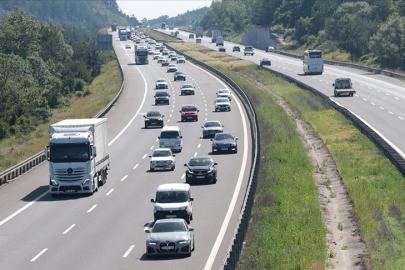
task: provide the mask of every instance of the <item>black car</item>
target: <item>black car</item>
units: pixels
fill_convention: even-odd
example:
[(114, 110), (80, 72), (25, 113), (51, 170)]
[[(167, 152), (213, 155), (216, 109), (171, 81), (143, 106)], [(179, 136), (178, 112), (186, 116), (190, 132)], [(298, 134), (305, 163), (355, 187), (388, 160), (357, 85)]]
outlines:
[(217, 171), (216, 167), (217, 163), (213, 161), (210, 156), (198, 156), (196, 157), (192, 157), (187, 164), (183, 165), (187, 167), (185, 174), (186, 174), (186, 183), (189, 183), (193, 181), (203, 180), (204, 181), (209, 181), (212, 183), (216, 183), (217, 179)]
[(148, 111), (145, 116), (144, 114), (145, 122), (145, 128), (152, 127), (162, 127), (162, 129), (164, 125), (163, 120), (164, 115), (162, 115), (160, 111), (156, 110), (152, 110), (154, 111)]
[(194, 34), (189, 34), (189, 39), (194, 39)]
[(233, 133), (227, 132), (225, 132), (221, 133), (216, 133), (213, 139), (211, 139), (212, 143), (212, 152), (213, 154), (216, 150), (217, 152), (224, 151), (233, 151), (237, 154), (237, 142), (238, 138), (235, 137)]
[(155, 95), (155, 105), (161, 104), (165, 104), (169, 105), (169, 98), (170, 96), (168, 92), (166, 91), (157, 91)]
[(238, 46), (234, 46), (233, 48), (233, 52), (238, 51), (236, 52), (240, 52), (240, 47)]
[(220, 47), (219, 48), (219, 52), (226, 52), (226, 48), (222, 46)]
[(176, 71), (174, 74), (174, 81), (181, 80), (186, 81), (186, 74), (184, 72), (180, 71)]
[(271, 62), (270, 59), (266, 58), (264, 58), (260, 60), (260, 66), (262, 66), (266, 65), (271, 66)]

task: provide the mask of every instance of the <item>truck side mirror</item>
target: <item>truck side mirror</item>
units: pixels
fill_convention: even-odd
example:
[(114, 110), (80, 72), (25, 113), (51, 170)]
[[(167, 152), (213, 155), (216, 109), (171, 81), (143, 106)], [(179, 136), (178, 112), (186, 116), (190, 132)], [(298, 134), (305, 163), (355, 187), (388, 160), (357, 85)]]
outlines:
[(92, 147), (92, 155), (93, 153), (92, 158), (95, 158), (97, 155), (97, 147), (93, 146)]
[(44, 151), (45, 159), (49, 160), (49, 146), (46, 146), (44, 149)]

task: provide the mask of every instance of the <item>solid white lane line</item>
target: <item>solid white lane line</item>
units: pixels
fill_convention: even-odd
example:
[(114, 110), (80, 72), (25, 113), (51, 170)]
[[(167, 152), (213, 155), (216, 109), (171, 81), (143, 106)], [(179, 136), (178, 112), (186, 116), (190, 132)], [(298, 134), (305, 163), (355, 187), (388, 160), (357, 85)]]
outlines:
[(47, 248), (44, 249), (37, 255), (32, 259), (31, 258), (31, 262), (35, 261), (37, 259), (44, 253), (49, 249)]
[(194, 157), (198, 156), (197, 155), (197, 152), (195, 152)]
[(0, 222), (0, 226), (1, 226), (11, 219), (16, 216), (23, 211), (29, 207), (33, 204), (38, 201), (43, 197), (49, 193), (49, 191), (47, 191), (45, 192), (36, 198), (31, 202), (27, 204), (9, 216), (5, 219)]
[[(124, 181), (128, 176), (129, 175), (125, 175), (120, 181)], [(134, 168), (135, 168), (135, 167), (134, 166)]]
[[(139, 165), (140, 164), (136, 164), (133, 168), (134, 169), (136, 169)], [(123, 181), (122, 179), (121, 181)]]
[(143, 159), (145, 159), (147, 155), (146, 153), (142, 158)]
[(182, 174), (181, 179), (184, 179), (185, 177), (185, 173), (183, 173), (183, 176)]
[(124, 255), (123, 254), (123, 258), (126, 258), (135, 246), (136, 245), (131, 245)]
[(111, 189), (106, 195), (106, 196), (110, 195), (113, 191), (115, 189)]
[(93, 205), (87, 212), (88, 213), (92, 212), (97, 206), (97, 204)]
[(72, 224), (69, 228), (64, 231), (63, 234), (67, 234), (73, 227), (75, 227), (76, 224)]
[(200, 148), (201, 144), (198, 144), (198, 148)]

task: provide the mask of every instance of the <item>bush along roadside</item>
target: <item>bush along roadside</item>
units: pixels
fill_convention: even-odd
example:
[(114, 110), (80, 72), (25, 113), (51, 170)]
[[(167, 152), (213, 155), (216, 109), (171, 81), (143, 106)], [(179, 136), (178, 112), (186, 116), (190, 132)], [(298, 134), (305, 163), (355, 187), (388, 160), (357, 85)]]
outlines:
[(321, 219), (317, 190), (314, 184), (313, 171), (309, 163), (301, 142), (295, 143), (296, 132), (295, 126), (269, 95), (257, 88), (247, 80), (240, 79), (247, 77), (266, 86), (268, 90), (282, 97), (308, 121), (329, 150), (337, 167), (358, 221), (362, 238), (366, 245), (370, 258), (364, 267), (368, 269), (401, 269), (405, 263), (405, 228), (404, 224), (405, 198), (403, 194), (404, 178), (387, 158), (381, 154), (375, 145), (336, 110), (332, 109), (311, 93), (272, 75), (267, 71), (257, 69), (256, 65), (240, 64), (244, 61), (214, 52), (204, 53), (197, 52), (202, 48), (197, 45), (169, 44), (174, 47), (182, 46), (188, 54), (218, 68), (233, 79), (244, 89), (255, 106), (260, 124), (263, 159), (258, 191), (255, 200), (252, 219), (239, 265), (239, 269), (301, 269), (333, 267), (325, 263), (326, 258), (334, 255), (326, 252), (325, 235), (325, 227)]

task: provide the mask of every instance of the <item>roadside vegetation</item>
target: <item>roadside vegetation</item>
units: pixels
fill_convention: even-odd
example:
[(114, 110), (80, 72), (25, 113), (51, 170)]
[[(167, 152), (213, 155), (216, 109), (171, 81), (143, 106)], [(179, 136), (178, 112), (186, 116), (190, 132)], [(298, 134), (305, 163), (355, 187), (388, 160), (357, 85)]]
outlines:
[(396, 69), (405, 70), (405, 51), (401, 48), (405, 47), (405, 0), (366, 0), (362, 1), (346, 0), (316, 0), (312, 1), (292, 0), (288, 1), (274, 0), (224, 0), (213, 2), (208, 10), (206, 15), (201, 21), (201, 25), (207, 30), (211, 24), (217, 24), (223, 26), (223, 34), (226, 39), (241, 42), (235, 38), (253, 28), (265, 28), (282, 32), (286, 46), (282, 46), (282, 50), (292, 51), (296, 50), (301, 51), (308, 49), (320, 49), (334, 60), (348, 60), (368, 65), (390, 69)]
[[(329, 255), (325, 242), (325, 227), (321, 219), (317, 188), (314, 183), (313, 171), (296, 131), (295, 123), (286, 114), (271, 95), (257, 86), (257, 82), (267, 86), (268, 90), (281, 96), (305, 118), (313, 127), (318, 135), (324, 142), (337, 165), (341, 177), (354, 208), (362, 236), (370, 256), (365, 263), (372, 269), (403, 269), (405, 264), (405, 223), (404, 219), (405, 201), (402, 188), (405, 184), (405, 180), (387, 158), (383, 156), (372, 142), (337, 111), (324, 104), (321, 99), (313, 94), (279, 78), (249, 62), (236, 59), (230, 61), (229, 56), (215, 52), (201, 53), (201, 45), (190, 44), (169, 44), (185, 53), (218, 68), (238, 83), (251, 99), (258, 115), (261, 134), (262, 160), (259, 181), (252, 218), (238, 269), (321, 269), (331, 267), (326, 260)], [(350, 246), (343, 247), (350, 250)]]

